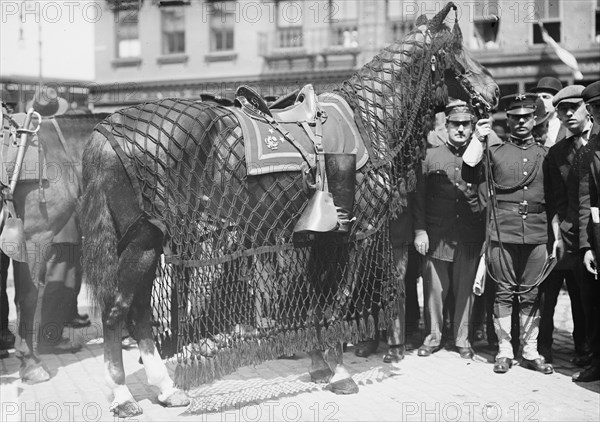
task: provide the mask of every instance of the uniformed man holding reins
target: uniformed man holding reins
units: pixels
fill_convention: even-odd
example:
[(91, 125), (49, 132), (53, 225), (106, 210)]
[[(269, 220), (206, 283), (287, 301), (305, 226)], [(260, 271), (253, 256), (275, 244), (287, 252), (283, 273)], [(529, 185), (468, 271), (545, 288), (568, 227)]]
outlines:
[(489, 119), (480, 119), (476, 124), (475, 137), (481, 142), (471, 142), (463, 156), (462, 176), (465, 181), (476, 184), (487, 182), (488, 210), (487, 269), (496, 285), (496, 292), (494, 304), (494, 323), (499, 342), (499, 349), (494, 366), (494, 373), (505, 373), (511, 368), (514, 357), (511, 341), (511, 317), (514, 297), (518, 297), (519, 315), (522, 345), (523, 367), (547, 374), (553, 373), (553, 368), (537, 351), (537, 340), (539, 329), (539, 313), (538, 286), (553, 266), (552, 259), (548, 259), (546, 244), (548, 239), (545, 203), (545, 171), (544, 160), (548, 149), (536, 143), (531, 133), (535, 123), (536, 94), (520, 94), (503, 97), (501, 101), (507, 114), (510, 134), (508, 141), (486, 145), (487, 135), (492, 131)]

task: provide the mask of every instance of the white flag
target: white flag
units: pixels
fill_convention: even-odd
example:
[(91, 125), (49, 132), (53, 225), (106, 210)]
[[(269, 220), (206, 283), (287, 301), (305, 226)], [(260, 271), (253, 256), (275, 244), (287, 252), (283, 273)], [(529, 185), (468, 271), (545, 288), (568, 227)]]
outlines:
[(583, 75), (579, 69), (577, 61), (575, 57), (568, 51), (563, 48), (548, 34), (543, 25), (539, 20), (538, 22), (542, 36), (544, 41), (554, 49), (555, 53), (564, 64), (565, 64), (572, 70), (574, 78), (577, 80), (583, 79)]

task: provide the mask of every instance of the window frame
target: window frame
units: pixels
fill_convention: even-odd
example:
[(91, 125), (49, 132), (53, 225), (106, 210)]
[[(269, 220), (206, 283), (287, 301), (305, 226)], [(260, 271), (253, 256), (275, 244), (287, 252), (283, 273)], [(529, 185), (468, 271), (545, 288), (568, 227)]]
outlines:
[[(563, 38), (562, 22), (564, 1), (558, 0), (536, 0), (543, 2), (545, 6), (548, 6), (549, 3), (555, 1), (558, 3), (558, 17), (547, 17), (549, 8), (550, 7), (545, 7), (545, 16), (541, 16), (537, 15), (538, 11), (535, 11), (536, 15), (534, 18), (539, 17), (539, 21), (543, 24), (546, 29), (548, 33), (556, 42), (560, 44)], [(535, 42), (536, 27), (540, 30), (540, 36), (541, 34), (541, 29), (539, 29), (538, 20), (537, 18), (531, 25), (531, 39), (530, 46), (543, 46), (547, 44), (543, 40), (543, 38), (541, 42)], [(547, 29), (547, 24), (559, 24), (559, 35), (558, 39), (553, 36)]]
[[(123, 19), (119, 19), (117, 14), (114, 19), (115, 49), (115, 58), (119, 60), (137, 59), (141, 57), (142, 54), (141, 49), (141, 42), (139, 34), (140, 30), (139, 13), (139, 9), (132, 8), (127, 10), (119, 9), (115, 9), (114, 13), (120, 13), (126, 12)], [(130, 53), (122, 54), (121, 43), (124, 41), (129, 41), (131, 40), (137, 40), (137, 45), (138, 53), (134, 54)], [(121, 35), (121, 31), (126, 23), (130, 29), (135, 24), (135, 37), (126, 37), (125, 35)], [(134, 12), (136, 16), (135, 22), (128, 21)], [(127, 50), (131, 50), (130, 46)], [(129, 32), (128, 28), (127, 32)]]
[[(171, 6), (169, 7), (161, 7), (161, 51), (162, 55), (186, 54), (186, 22), (184, 9), (180, 7)], [(176, 19), (181, 19), (182, 23), (182, 27), (181, 30), (177, 30), (167, 31), (165, 28), (165, 24), (168, 14), (172, 14), (176, 15), (180, 12), (181, 16), (175, 16)], [(173, 39), (168, 37), (172, 37), (176, 34), (181, 34), (179, 38)], [(180, 49), (171, 49), (173, 46), (182, 48)], [(178, 45), (182, 43), (182, 47)]]

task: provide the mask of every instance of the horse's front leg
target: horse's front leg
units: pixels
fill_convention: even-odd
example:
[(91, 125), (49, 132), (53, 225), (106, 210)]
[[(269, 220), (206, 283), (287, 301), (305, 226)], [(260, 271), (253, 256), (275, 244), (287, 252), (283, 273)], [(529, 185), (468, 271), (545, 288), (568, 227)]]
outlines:
[(333, 372), (333, 376), (331, 378), (326, 388), (336, 394), (353, 394), (358, 393), (359, 388), (355, 381), (352, 378), (350, 374), (343, 364), (343, 346), (341, 342), (338, 342), (335, 348), (328, 349), (326, 353), (327, 361)]

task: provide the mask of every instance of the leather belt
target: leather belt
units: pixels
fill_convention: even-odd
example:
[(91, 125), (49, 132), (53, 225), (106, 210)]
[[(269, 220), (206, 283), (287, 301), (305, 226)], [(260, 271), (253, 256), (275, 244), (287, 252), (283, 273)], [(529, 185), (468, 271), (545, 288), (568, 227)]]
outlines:
[(496, 208), (515, 212), (521, 215), (526, 215), (530, 213), (532, 214), (536, 214), (545, 212), (545, 205), (541, 204), (531, 204), (525, 201), (519, 203), (505, 202), (501, 202), (499, 201)]

